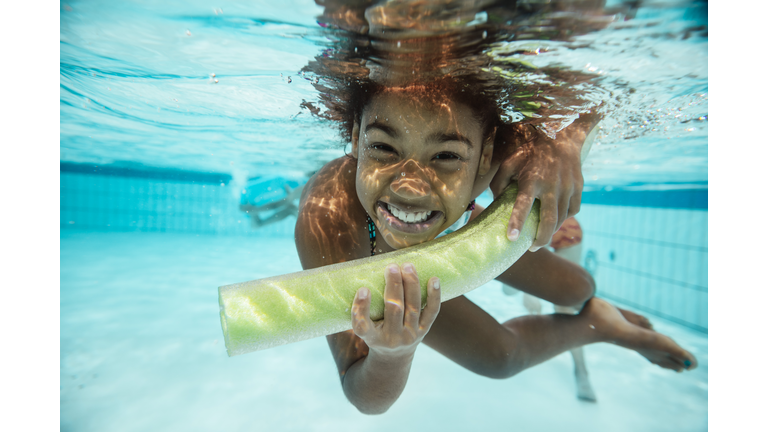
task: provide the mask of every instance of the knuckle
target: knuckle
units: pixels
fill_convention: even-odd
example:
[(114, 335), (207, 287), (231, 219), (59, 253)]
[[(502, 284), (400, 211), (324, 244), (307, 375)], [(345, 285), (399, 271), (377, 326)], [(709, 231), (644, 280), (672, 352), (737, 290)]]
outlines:
[(557, 191), (553, 190), (549, 190), (541, 194), (541, 200), (544, 201), (552, 202), (556, 203), (558, 200), (558, 196)]
[(569, 206), (568, 216), (570, 217), (576, 215), (580, 210), (581, 205), (580, 202), (579, 203), (571, 204), (573, 205)]
[(366, 322), (362, 320), (359, 320), (355, 322), (354, 329), (355, 333), (359, 336), (364, 334), (368, 332), (367, 331), (368, 327)]
[(548, 213), (540, 217), (540, 224), (542, 225), (549, 226), (553, 226), (557, 223), (558, 219), (558, 217), (556, 214)]

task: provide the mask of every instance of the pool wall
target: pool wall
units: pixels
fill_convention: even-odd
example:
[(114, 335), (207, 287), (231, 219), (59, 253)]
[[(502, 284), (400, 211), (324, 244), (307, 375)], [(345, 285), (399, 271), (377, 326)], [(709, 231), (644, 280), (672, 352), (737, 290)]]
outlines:
[[(708, 333), (708, 218), (706, 190), (678, 190), (665, 191), (610, 191), (584, 192), (582, 210), (577, 217), (584, 230), (582, 264), (595, 277), (599, 295), (699, 331)], [(295, 218), (290, 216), (278, 222), (259, 228), (252, 226), (249, 216), (239, 209), (238, 193), (230, 176), (224, 174), (95, 166), (88, 164), (61, 163), (60, 176), (60, 228), (99, 231), (173, 232), (218, 235), (288, 237), (293, 235)]]

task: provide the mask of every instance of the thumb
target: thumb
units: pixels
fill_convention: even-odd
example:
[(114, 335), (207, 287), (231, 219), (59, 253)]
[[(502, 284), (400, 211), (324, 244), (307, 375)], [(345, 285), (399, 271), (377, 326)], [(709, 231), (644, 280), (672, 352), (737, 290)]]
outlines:
[(497, 172), (494, 176), (490, 184), (490, 188), (496, 198), (505, 188), (511, 184), (513, 180), (516, 180), (523, 167), (525, 166), (527, 159), (521, 152), (516, 152), (505, 159), (501, 164)]

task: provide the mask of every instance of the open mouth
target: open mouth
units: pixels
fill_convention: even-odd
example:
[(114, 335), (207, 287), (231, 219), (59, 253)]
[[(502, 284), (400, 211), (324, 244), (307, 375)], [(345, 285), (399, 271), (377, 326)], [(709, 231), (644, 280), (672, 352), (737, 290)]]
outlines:
[(427, 231), (442, 220), (443, 213), (439, 211), (421, 210), (423, 211), (408, 212), (390, 204), (378, 201), (378, 209), (385, 217), (388, 224), (399, 231), (410, 233), (419, 233)]

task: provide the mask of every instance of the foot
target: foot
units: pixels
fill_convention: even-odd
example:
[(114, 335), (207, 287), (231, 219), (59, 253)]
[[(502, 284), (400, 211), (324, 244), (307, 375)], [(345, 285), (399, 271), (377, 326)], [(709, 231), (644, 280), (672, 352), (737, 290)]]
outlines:
[(629, 321), (621, 311), (600, 298), (592, 298), (585, 306), (579, 315), (586, 318), (591, 328), (597, 331), (601, 340), (634, 350), (645, 357), (652, 363), (661, 367), (681, 372), (685, 370), (691, 370), (697, 367), (696, 358), (677, 344), (671, 338)]
[(653, 329), (653, 325), (645, 316), (637, 314), (633, 312), (616, 307), (617, 310), (623, 315), (626, 320), (635, 325), (651, 330)]
[(576, 377), (577, 395), (578, 399), (590, 402), (597, 402), (595, 394), (593, 390), (587, 374), (583, 373), (576, 372), (575, 377)]

